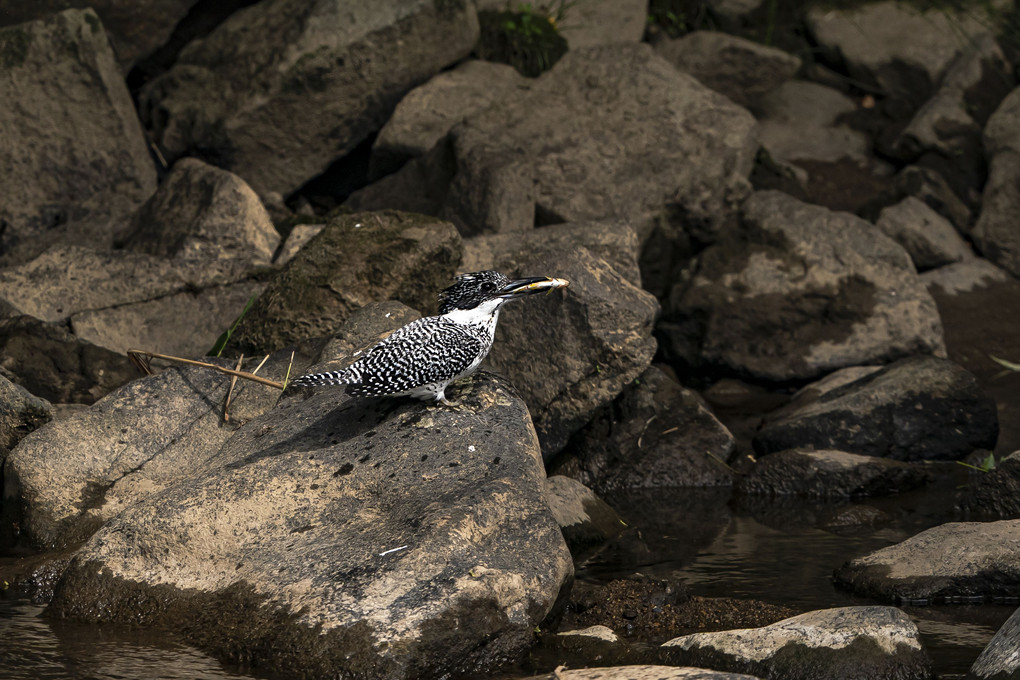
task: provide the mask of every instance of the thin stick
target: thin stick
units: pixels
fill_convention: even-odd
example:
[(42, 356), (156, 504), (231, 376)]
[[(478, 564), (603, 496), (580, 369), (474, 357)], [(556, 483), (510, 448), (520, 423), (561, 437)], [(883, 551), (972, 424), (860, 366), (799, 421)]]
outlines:
[(225, 368), (211, 363), (187, 359), (158, 353), (131, 349), (127, 353), (133, 363), (147, 373), (151, 374), (150, 360), (154, 358), (208, 368), (224, 374), (235, 376), (282, 390), (284, 389), (284, 384), (249, 373)]
[[(225, 423), (230, 421), (229, 413), (229, 409), (238, 376), (235, 375), (231, 377), (230, 386), (225, 400), (223, 418)], [(239, 358), (235, 368), (235, 370), (239, 370), (243, 364), (244, 355), (242, 353)]]
[(293, 350), (290, 358), (290, 362), (285, 376), (284, 383), (284, 389), (286, 389), (286, 386), (289, 382), (290, 377), (294, 359), (295, 353)]
[(262, 367), (266, 362), (268, 359), (270, 355), (268, 353), (255, 369), (252, 370), (252, 375), (255, 375)]

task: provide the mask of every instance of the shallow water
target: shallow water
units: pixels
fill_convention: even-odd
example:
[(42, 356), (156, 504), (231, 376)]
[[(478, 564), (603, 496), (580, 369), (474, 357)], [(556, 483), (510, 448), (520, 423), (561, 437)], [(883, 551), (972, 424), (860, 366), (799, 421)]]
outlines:
[[(950, 499), (967, 474), (954, 473), (922, 491), (886, 499), (870, 499), (864, 507), (873, 515), (885, 517), (872, 527), (848, 529), (835, 526), (853, 504), (825, 504), (770, 500), (742, 501), (731, 499), (728, 490), (660, 490), (655, 492), (619, 494), (608, 498), (632, 528), (577, 571), (579, 580), (604, 581), (640, 572), (653, 577), (681, 577), (696, 595), (755, 599), (803, 610), (875, 603), (834, 587), (831, 572), (848, 559), (900, 541), (928, 527), (955, 520)], [(259, 672), (227, 666), (164, 632), (83, 625), (45, 619), (42, 608), (24, 599), (0, 599), (0, 680), (203, 680), (272, 678)], [(940, 678), (962, 678), (985, 645), (1016, 607), (1000, 605), (939, 606), (903, 608), (915, 620)], [(526, 669), (549, 672), (553, 667)]]

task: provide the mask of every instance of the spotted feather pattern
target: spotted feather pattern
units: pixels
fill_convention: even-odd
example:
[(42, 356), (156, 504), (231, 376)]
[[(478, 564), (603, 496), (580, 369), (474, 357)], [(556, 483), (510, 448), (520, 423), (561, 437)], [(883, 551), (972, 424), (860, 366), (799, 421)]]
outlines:
[(300, 376), (293, 384), (299, 386), (348, 385), (348, 393), (357, 396), (382, 396), (404, 394), (426, 385), (436, 385), (439, 393), (448, 382), (470, 373), (486, 355), (491, 344), (491, 336), (484, 326), (464, 325), (439, 316), (420, 319), (399, 329), (373, 347), (363, 356), (345, 370)]

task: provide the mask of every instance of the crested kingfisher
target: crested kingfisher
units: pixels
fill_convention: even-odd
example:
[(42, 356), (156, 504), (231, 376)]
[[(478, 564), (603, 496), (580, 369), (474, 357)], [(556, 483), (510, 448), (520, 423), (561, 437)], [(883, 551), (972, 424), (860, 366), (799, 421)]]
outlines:
[(421, 318), (402, 327), (369, 349), (346, 369), (299, 376), (291, 384), (295, 386), (345, 385), (352, 396), (409, 396), (451, 405), (445, 398), (445, 390), (450, 383), (473, 373), (490, 351), (501, 306), (507, 301), (568, 286), (569, 281), (560, 278), (537, 277), (512, 280), (498, 272), (492, 270), (458, 275), (455, 283), (440, 293), (439, 315)]

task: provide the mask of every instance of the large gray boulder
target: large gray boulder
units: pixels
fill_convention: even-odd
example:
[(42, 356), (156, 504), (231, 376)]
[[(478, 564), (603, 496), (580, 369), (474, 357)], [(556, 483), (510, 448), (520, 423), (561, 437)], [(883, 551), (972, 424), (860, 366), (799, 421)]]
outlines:
[(793, 448), (837, 449), (853, 453), (904, 460), (950, 460), (962, 458), (976, 449), (993, 449), (998, 436), (997, 405), (982, 389), (974, 375), (950, 361), (930, 356), (920, 356), (901, 360), (849, 383), (821, 393), (811, 393), (768, 416), (754, 439), (754, 449), (762, 455)]
[(737, 488), (740, 493), (779, 496), (795, 495), (813, 498), (840, 498), (896, 494), (924, 484), (931, 479), (931, 474), (921, 466), (833, 450), (788, 449), (760, 458), (750, 472), (738, 481)]
[(440, 208), (467, 235), (484, 232), (525, 231), (539, 224), (592, 220), (620, 220), (636, 224), (646, 222), (668, 205), (676, 205), (693, 220), (714, 224), (749, 192), (748, 180), (757, 146), (751, 114), (656, 57), (648, 45), (616, 45), (571, 51), (521, 94), (472, 116), (453, 128), (447, 139), (456, 171)]
[(1003, 520), (989, 523), (971, 522), (948, 523), (924, 531), (904, 541), (849, 561), (835, 571), (834, 578), (836, 583), (864, 596), (905, 603), (928, 604), (943, 602), (978, 602), (1000, 596), (1015, 597), (1020, 587), (1020, 520)]
[(137, 502), (109, 521), (77, 554), (59, 584), (49, 610), (53, 616), (173, 627), (220, 657), (245, 658), (264, 669), (304, 677), (346, 676), (383, 679), (459, 676), (491, 671), (526, 649), (572, 571), (570, 556), (545, 501), (541, 455), (525, 404), (500, 380), (482, 373), (455, 388), (458, 408), (436, 407), (409, 400), (352, 401), (332, 391), (286, 396), (276, 408), (242, 426), (215, 455), (181, 481)]
[(744, 205), (742, 230), (701, 253), (688, 267), (685, 278), (674, 286), (661, 330), (666, 340), (667, 355), (681, 363), (776, 381), (810, 379), (844, 366), (890, 361), (917, 353), (945, 354), (941, 324), (934, 301), (918, 278), (906, 251), (870, 224), (854, 216), (803, 203), (779, 191), (756, 192)]
[(968, 680), (1017, 680), (1020, 676), (1020, 656), (1017, 652), (1020, 647), (1020, 608), (1006, 621), (975, 661), (967, 676)]
[(167, 258), (174, 257), (188, 260), (232, 258), (267, 264), (272, 259), (281, 239), (267, 211), (251, 188), (238, 176), (192, 158), (185, 158), (177, 162), (152, 198), (135, 214), (121, 245), (129, 250)]
[(410, 92), (401, 100), (373, 143), (369, 172), (369, 178), (377, 178), (395, 171), (409, 160), (425, 155), (438, 142), (461, 120), (494, 104), (513, 97), (516, 92), (526, 89), (528, 81), (509, 65), (477, 60), (469, 60), (452, 70), (441, 73)]
[(887, 0), (842, 10), (819, 6), (809, 9), (806, 17), (809, 30), (821, 49), (831, 57), (844, 63), (851, 76), (913, 110), (929, 99), (953, 60), (979, 35), (988, 32), (990, 25), (994, 25), (993, 10), (990, 6), (964, 9), (932, 8), (925, 11), (913, 5)]
[(101, 246), (111, 245), (116, 224), (156, 191), (156, 174), (131, 98), (100, 21), (92, 9), (66, 11), (47, 18), (0, 29), (0, 99), (7, 104), (0, 108), (0, 129), (4, 129), (4, 142), (0, 147), (0, 182), (5, 190), (0, 206), (0, 266), (27, 261), (58, 240)]
[(673, 639), (661, 647), (664, 659), (672, 664), (702, 666), (733, 672), (751, 673), (763, 677), (791, 680), (823, 680), (834, 677), (887, 678), (927, 680), (932, 676), (931, 664), (921, 645), (917, 627), (905, 613), (892, 607), (866, 606), (836, 608), (809, 612), (760, 628), (699, 633)]
[(971, 249), (948, 220), (939, 214), (918, 198), (909, 196), (898, 204), (884, 208), (881, 212), (876, 224), (879, 229), (906, 249), (919, 273), (974, 257)]
[(726, 96), (738, 104), (753, 108), (763, 95), (776, 88), (794, 76), (802, 64), (799, 58), (784, 51), (729, 34), (712, 31), (693, 31), (678, 39), (662, 41), (655, 46), (655, 52), (683, 71), (693, 76), (706, 86)]
[(1020, 123), (1020, 87), (1005, 99), (989, 120), (984, 133), (985, 150), (990, 159), (988, 171), (988, 179), (984, 189), (981, 212), (971, 235), (982, 254), (994, 263), (1010, 272), (1015, 276), (1020, 276), (1020, 235), (1016, 228), (1020, 215), (1020, 136), (1017, 132), (1017, 127)]
[(718, 420), (697, 393), (682, 386), (653, 365), (640, 375), (604, 413), (600, 413), (576, 435), (553, 469), (559, 474), (569, 475), (600, 492), (632, 488), (728, 486), (734, 480), (728, 461), (735, 447), (734, 437)]
[[(24, 438), (8, 457), (4, 469), (4, 521), (19, 521), (22, 541), (35, 548), (65, 547), (81, 541), (126, 507), (200, 471), (236, 429), (234, 423), (249, 420), (270, 407), (280, 394), (276, 389), (242, 380), (235, 386), (230, 411), (233, 422), (224, 422), (224, 402), (231, 380), (218, 372), (196, 367), (173, 367), (151, 376), (131, 382), (85, 409), (53, 422)], [(282, 379), (287, 366), (282, 356), (259, 372), (266, 377)]]
[(428, 216), (392, 211), (332, 216), (324, 228), (275, 275), (237, 328), (229, 346), (247, 352), (274, 351), (301, 340), (334, 334), (354, 311), (373, 301), (396, 299), (424, 313), (434, 313), (439, 292), (452, 283), (453, 273), (460, 261), (462, 249), (460, 236), (452, 224)]
[(170, 161), (192, 152), (242, 176), (261, 196), (269, 192), (291, 193), (378, 130), (405, 93), (450, 64), (467, 55), (478, 38), (477, 19), (473, 3), (414, 1), (359, 2), (271, 0), (240, 9), (203, 39), (188, 44), (171, 70), (147, 84), (141, 95), (141, 111)]
[(658, 345), (651, 332), (659, 307), (655, 298), (623, 277), (607, 263), (583, 247), (564, 249), (552, 243), (548, 248), (540, 244), (496, 260), (496, 268), (512, 276), (552, 275), (570, 280), (570, 287), (539, 299), (528, 300), (503, 311), (487, 366), (511, 380), (524, 398), (532, 413), (544, 456), (549, 459), (565, 446), (569, 437), (589, 421), (597, 409), (608, 404), (649, 366)]
[(125, 73), (139, 60), (149, 55), (167, 42), (176, 26), (199, 0), (36, 0), (29, 2), (18, 0), (0, 0), (0, 25), (10, 25), (44, 18), (66, 9), (91, 7), (102, 21), (116, 56)]

